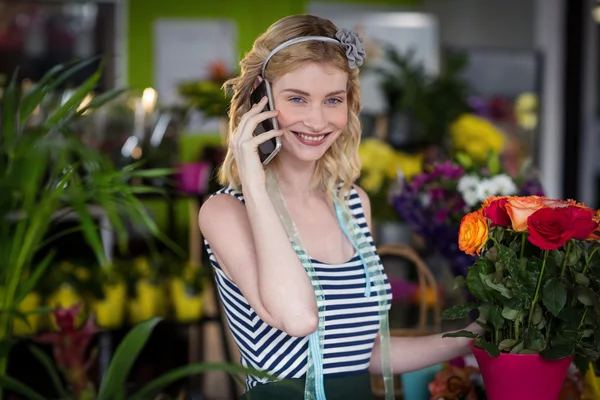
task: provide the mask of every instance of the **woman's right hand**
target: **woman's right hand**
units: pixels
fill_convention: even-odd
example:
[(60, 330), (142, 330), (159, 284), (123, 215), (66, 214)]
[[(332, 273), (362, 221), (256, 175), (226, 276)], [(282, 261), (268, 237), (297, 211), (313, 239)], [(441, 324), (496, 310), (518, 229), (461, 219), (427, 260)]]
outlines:
[(269, 118), (275, 118), (279, 113), (277, 110), (261, 112), (267, 103), (267, 98), (263, 96), (263, 99), (242, 116), (236, 132), (230, 143), (230, 148), (236, 161), (242, 187), (247, 188), (259, 185), (264, 188), (265, 182), (265, 175), (264, 168), (258, 153), (258, 146), (274, 137), (282, 135), (283, 130), (273, 130), (254, 136), (253, 134), (259, 123)]

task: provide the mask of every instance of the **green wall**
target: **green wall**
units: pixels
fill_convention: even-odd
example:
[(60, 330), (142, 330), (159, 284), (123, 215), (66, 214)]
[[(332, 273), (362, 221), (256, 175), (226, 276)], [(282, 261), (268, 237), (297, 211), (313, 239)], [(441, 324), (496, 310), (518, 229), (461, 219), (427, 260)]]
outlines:
[[(158, 18), (230, 18), (236, 21), (238, 25), (238, 46), (241, 55), (250, 49), (255, 38), (263, 32), (275, 21), (287, 15), (305, 13), (308, 0), (128, 0), (128, 84), (135, 87), (142, 88), (152, 86), (153, 77), (152, 64), (152, 24)], [(320, 0), (321, 2), (340, 3), (358, 3), (397, 6), (417, 5), (421, 0), (360, 0), (326, 1)]]

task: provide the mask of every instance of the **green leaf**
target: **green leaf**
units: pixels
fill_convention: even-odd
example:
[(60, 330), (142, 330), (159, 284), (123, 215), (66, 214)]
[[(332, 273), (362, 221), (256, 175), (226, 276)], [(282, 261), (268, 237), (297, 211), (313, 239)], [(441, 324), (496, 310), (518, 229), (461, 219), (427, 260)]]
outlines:
[(461, 151), (462, 152), (457, 152), (455, 155), (457, 161), (464, 169), (468, 169), (472, 167), (473, 163), (473, 161), (471, 157), (467, 154)]
[(591, 290), (588, 288), (578, 288), (577, 293), (577, 298), (580, 302), (586, 306), (593, 306), (595, 301), (596, 294)]
[(487, 352), (490, 356), (494, 358), (499, 356), (500, 355), (500, 351), (498, 347), (495, 344), (491, 343), (480, 337), (479, 337), (475, 342), (478, 346)]
[(533, 311), (532, 319), (532, 323), (535, 325), (538, 325), (541, 321), (543, 317), (543, 312), (541, 307), (539, 304), (535, 304)]
[(482, 281), (477, 267), (471, 267), (468, 272), (466, 280), (469, 291), (472, 295), (481, 300), (486, 301), (490, 300), (489, 296)]
[(518, 354), (539, 354), (539, 351), (531, 349), (524, 349), (520, 351), (519, 350)]
[(492, 280), (494, 276), (493, 274), (488, 274), (490, 275), (481, 275), (481, 278), (482, 282), (490, 288), (497, 291), (504, 297), (509, 299), (513, 297), (512, 295), (512, 291), (507, 288), (503, 285), (494, 283)]
[(477, 308), (477, 303), (468, 303), (463, 305), (457, 305), (443, 311), (442, 314), (442, 318), (448, 320), (454, 320), (466, 318), (470, 312)]
[(574, 271), (573, 270), (574, 279), (575, 277), (575, 282), (578, 284), (586, 287), (589, 286), (590, 282), (589, 278), (588, 278), (584, 275), (578, 272)]
[(517, 341), (513, 339), (504, 339), (504, 340), (500, 342), (498, 347), (501, 352), (509, 352), (517, 343)]
[(48, 373), (57, 393), (61, 396), (61, 399), (67, 399), (71, 397), (68, 392), (65, 388), (60, 377), (53, 361), (47, 354), (36, 346), (31, 345), (27, 347), (34, 356), (45, 368)]
[(95, 110), (101, 107), (111, 101), (115, 99), (128, 90), (124, 88), (120, 88), (118, 89), (114, 89), (106, 92), (94, 98), (85, 106), (78, 112), (81, 115), (91, 110)]
[(7, 375), (0, 375), (0, 387), (8, 389), (18, 393), (24, 396), (29, 400), (47, 400), (47, 399), (20, 381), (13, 378)]
[(513, 321), (516, 319), (519, 313), (519, 311), (518, 310), (514, 310), (507, 307), (504, 307), (502, 311), (502, 316), (506, 319)]
[(112, 400), (120, 398), (125, 388), (125, 383), (131, 369), (138, 355), (145, 345), (153, 331), (155, 327), (162, 319), (155, 317), (141, 323), (132, 328), (119, 345), (102, 380), (97, 400)]
[(510, 352), (512, 354), (519, 354), (524, 348), (524, 342), (522, 341), (518, 343), (514, 346)]
[(575, 343), (561, 335), (557, 335), (551, 340), (550, 345), (540, 354), (543, 358), (551, 360), (561, 359), (573, 355), (575, 350)]
[(469, 338), (475, 338), (479, 337), (479, 335), (470, 331), (465, 330), (461, 330), (456, 332), (451, 332), (443, 334), (442, 338), (458, 338), (462, 337)]
[(566, 306), (561, 311), (558, 316), (558, 318), (572, 325), (578, 325), (580, 321), (583, 314), (583, 310), (580, 310), (574, 307)]
[(67, 117), (70, 113), (74, 113), (83, 100), (95, 87), (101, 76), (101, 70), (99, 69), (93, 74), (78, 88), (75, 91), (64, 104), (52, 112), (44, 124), (46, 128), (53, 128), (57, 124)]
[(540, 331), (534, 328), (527, 328), (524, 332), (524, 349), (528, 349), (533, 350), (537, 352), (544, 350), (546, 346), (544, 337)]
[(494, 304), (495, 305), (491, 305), (488, 316), (488, 320), (487, 321), (497, 330), (501, 330), (504, 325), (505, 321), (503, 316), (502, 313), (502, 309), (498, 306)]
[(222, 371), (231, 374), (248, 374), (255, 375), (262, 378), (273, 379), (273, 377), (261, 371), (232, 364), (196, 364), (186, 365), (175, 369), (153, 380), (128, 398), (130, 400), (141, 400), (154, 399), (167, 387), (173, 383), (185, 377), (203, 373), (209, 371)]
[(571, 266), (575, 266), (581, 257), (583, 253), (583, 251), (577, 244), (573, 245), (567, 259), (567, 265)]
[(456, 290), (461, 287), (465, 285), (466, 285), (466, 280), (464, 276), (462, 275), (460, 275), (456, 277), (455, 276), (453, 290)]
[(565, 306), (567, 297), (567, 293), (564, 285), (559, 278), (550, 278), (544, 286), (543, 290), (542, 301), (544, 305), (554, 316), (558, 316), (560, 312)]
[(488, 168), (492, 176), (495, 175), (499, 174), (502, 169), (500, 159), (497, 153), (495, 152), (494, 152), (489, 156), (488, 161)]
[[(499, 257), (502, 262), (508, 269), (511, 274), (515, 271), (521, 270), (519, 259), (514, 251), (508, 247), (504, 246), (499, 246)], [(513, 276), (514, 279), (517, 280), (517, 277)]]
[(585, 338), (591, 337), (593, 336), (595, 332), (594, 329), (586, 329), (582, 331), (582, 337)]
[(11, 150), (13, 146), (13, 141), (17, 133), (18, 128), (18, 124), (15, 117), (18, 104), (16, 90), (17, 71), (15, 71), (8, 86), (6, 88), (2, 97), (2, 112), (0, 121), (2, 128), (2, 142), (4, 146), (8, 146)]
[(51, 262), (56, 252), (54, 249), (47, 254), (33, 271), (33, 273), (28, 277), (26, 281), (22, 283), (18, 289), (15, 300), (15, 304), (20, 304), (23, 299), (34, 290), (39, 280), (44, 274)]

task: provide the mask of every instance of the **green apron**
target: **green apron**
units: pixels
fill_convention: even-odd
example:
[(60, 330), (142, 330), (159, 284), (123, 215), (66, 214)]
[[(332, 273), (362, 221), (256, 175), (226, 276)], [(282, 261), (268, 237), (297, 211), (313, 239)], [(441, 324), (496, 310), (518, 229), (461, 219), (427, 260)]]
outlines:
[[(324, 377), (324, 387), (327, 400), (374, 400), (371, 385), (371, 378), (370, 373), (366, 372), (358, 375), (348, 375), (340, 377)], [(304, 400), (305, 378), (299, 378), (297, 379), (284, 379), (280, 381), (259, 385), (246, 392), (241, 398), (241, 400)]]

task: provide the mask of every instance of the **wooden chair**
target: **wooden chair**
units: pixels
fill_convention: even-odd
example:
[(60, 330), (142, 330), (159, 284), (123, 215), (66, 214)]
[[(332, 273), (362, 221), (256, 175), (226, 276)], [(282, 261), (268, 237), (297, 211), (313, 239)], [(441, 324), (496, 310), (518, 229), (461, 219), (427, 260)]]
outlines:
[[(378, 254), (382, 257), (392, 256), (406, 259), (416, 266), (417, 274), (417, 281), (420, 293), (419, 310), (418, 322), (416, 328), (412, 328), (390, 329), (390, 337), (423, 336), (441, 331), (441, 303), (438, 297), (438, 286), (436, 280), (428, 266), (411, 246), (404, 244), (387, 245), (383, 245), (378, 248)], [(385, 394), (382, 376), (374, 375), (371, 377), (373, 393), (376, 398), (382, 398)], [(394, 377), (395, 396), (398, 400), (402, 398), (402, 391), (400, 383), (399, 375)], [(428, 303), (428, 292), (432, 293), (433, 301), (432, 307)], [(430, 309), (433, 311), (431, 325), (428, 325), (428, 316)]]

